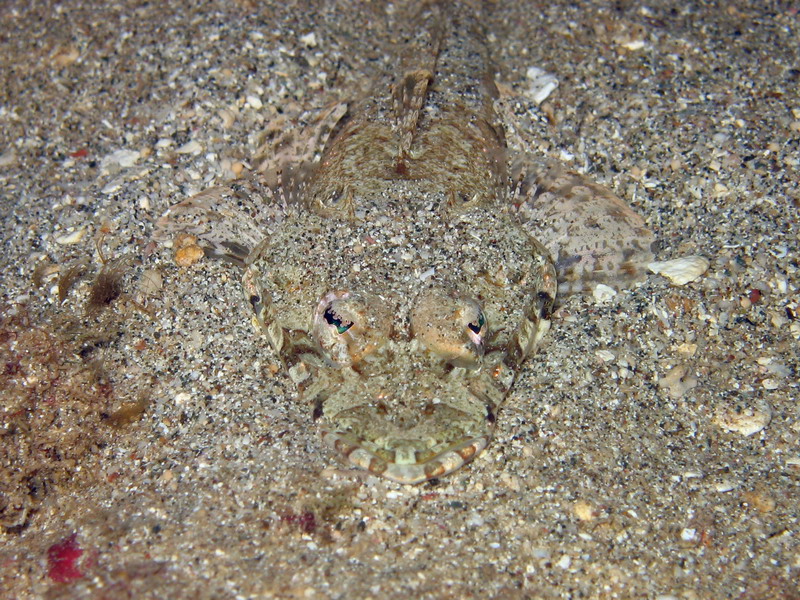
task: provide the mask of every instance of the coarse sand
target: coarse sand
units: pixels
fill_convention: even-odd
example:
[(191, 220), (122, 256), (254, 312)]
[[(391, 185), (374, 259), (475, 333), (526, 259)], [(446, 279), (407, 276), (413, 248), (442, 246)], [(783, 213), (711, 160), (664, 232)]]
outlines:
[[(702, 255), (711, 265), (698, 279), (680, 286), (655, 273), (633, 290), (570, 296), (560, 303), (546, 345), (529, 363), (499, 414), (495, 441), (474, 463), (437, 482), (405, 487), (346, 468), (320, 442), (310, 412), (253, 328), (234, 267), (190, 256), (176, 265), (175, 249), (153, 238), (156, 219), (174, 202), (249, 171), (257, 148), (305, 109), (360, 94), (377, 75), (392, 68), (392, 6), (379, 2), (131, 1), (5, 1), (0, 9), (0, 166), (3, 256), (0, 326), (0, 597), (5, 598), (505, 598), (800, 599), (799, 209), (800, 199), (800, 13), (792, 2), (493, 2), (486, 19), (503, 89), (513, 99), (517, 133), (529, 152), (561, 161), (612, 189), (642, 214), (660, 241), (659, 261)], [(557, 75), (560, 84), (540, 106), (526, 100), (531, 66)]]

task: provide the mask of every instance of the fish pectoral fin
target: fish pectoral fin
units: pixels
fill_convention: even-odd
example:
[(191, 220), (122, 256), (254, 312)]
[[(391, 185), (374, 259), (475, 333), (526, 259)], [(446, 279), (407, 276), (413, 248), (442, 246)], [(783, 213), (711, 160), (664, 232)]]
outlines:
[(197, 238), (193, 242), (203, 250), (206, 256), (227, 260), (242, 267), (247, 257), (263, 237), (271, 222), (276, 220), (283, 210), (275, 196), (275, 192), (254, 179), (242, 179), (226, 185), (209, 188), (170, 207), (157, 221), (154, 236), (155, 241), (166, 241), (186, 233)]
[(629, 287), (647, 276), (647, 264), (653, 261), (657, 238), (641, 216), (610, 190), (582, 175), (567, 169), (560, 164), (546, 167), (535, 167), (526, 171), (517, 168), (519, 215), (525, 228), (548, 249), (555, 263), (559, 285), (559, 295), (590, 289), (600, 282), (618, 288)]

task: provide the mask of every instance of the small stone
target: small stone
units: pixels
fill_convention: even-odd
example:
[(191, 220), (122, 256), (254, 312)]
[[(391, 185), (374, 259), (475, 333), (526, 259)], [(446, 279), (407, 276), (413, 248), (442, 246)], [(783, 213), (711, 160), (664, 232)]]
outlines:
[(180, 248), (193, 245), (196, 245), (197, 239), (196, 237), (190, 234), (186, 233), (179, 233), (176, 237), (173, 243), (173, 247), (177, 249)]
[(696, 343), (683, 343), (675, 348), (677, 352), (685, 355), (690, 357), (694, 355), (697, 351), (698, 347)]
[(120, 190), (122, 186), (123, 179), (119, 178), (115, 178), (101, 189), (101, 193), (105, 195), (110, 195)]
[(120, 149), (104, 157), (101, 161), (101, 169), (106, 170), (111, 164), (116, 164), (123, 168), (128, 168), (134, 166), (139, 159), (141, 155), (139, 151), (126, 149)]
[(204, 252), (202, 248), (196, 245), (189, 245), (177, 249), (175, 253), (175, 261), (179, 266), (188, 267), (196, 263), (203, 258)]
[(704, 274), (708, 270), (710, 263), (706, 258), (695, 255), (661, 262), (656, 261), (648, 264), (648, 268), (651, 272), (662, 275), (668, 279), (674, 284), (680, 286), (694, 281)]
[(0, 168), (14, 165), (17, 161), (17, 155), (13, 149), (10, 149), (0, 154)]
[(698, 382), (694, 374), (685, 366), (679, 365), (674, 367), (663, 377), (658, 380), (659, 387), (667, 389), (669, 396), (674, 399), (679, 399), (687, 392), (697, 386)]
[(264, 107), (262, 102), (258, 96), (252, 95), (247, 95), (246, 102), (248, 106), (256, 110), (259, 110)]
[(63, 68), (71, 65), (79, 58), (80, 54), (75, 46), (71, 45), (65, 48), (61, 47), (55, 54), (52, 59), (53, 64), (58, 68)]
[(570, 567), (571, 563), (571, 558), (567, 555), (565, 555), (561, 557), (561, 559), (555, 565), (563, 569), (567, 569)]
[(778, 380), (770, 378), (762, 380), (762, 385), (765, 390), (775, 390), (779, 388), (781, 384)]
[(697, 530), (693, 528), (686, 528), (681, 531), (681, 540), (685, 542), (692, 542), (697, 540)]
[(601, 361), (606, 363), (614, 361), (616, 357), (614, 353), (608, 350), (603, 349), (601, 350), (596, 350), (595, 354)]
[(715, 490), (720, 493), (725, 493), (736, 489), (737, 485), (736, 483), (730, 480), (723, 480), (715, 485)]
[(221, 120), (223, 128), (228, 129), (234, 125), (235, 121), (235, 114), (233, 111), (226, 109), (222, 109), (217, 113)]
[(590, 521), (595, 519), (595, 513), (594, 508), (588, 501), (580, 500), (575, 502), (573, 509), (575, 513), (579, 520), (584, 521)]

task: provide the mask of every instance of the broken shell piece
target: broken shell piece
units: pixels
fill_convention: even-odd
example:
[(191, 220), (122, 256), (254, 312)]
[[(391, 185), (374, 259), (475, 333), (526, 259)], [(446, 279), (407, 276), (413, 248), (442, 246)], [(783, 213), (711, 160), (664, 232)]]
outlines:
[(153, 295), (163, 288), (163, 278), (160, 272), (154, 269), (149, 269), (143, 273), (140, 281), (139, 288), (142, 293), (146, 295)]
[(714, 418), (713, 422), (724, 430), (729, 431), (736, 432), (746, 437), (753, 435), (763, 430), (770, 422), (772, 413), (770, 405), (764, 400), (758, 402), (753, 406), (743, 408), (739, 405), (727, 406)]
[(686, 257), (660, 262), (656, 261), (648, 264), (648, 268), (651, 272), (659, 274), (667, 278), (675, 285), (684, 285), (697, 279), (707, 271), (710, 265), (709, 261), (703, 257), (694, 255)]
[(596, 285), (593, 291), (593, 296), (596, 304), (600, 304), (608, 302), (612, 300), (617, 293), (614, 289), (607, 285), (601, 283), (601, 284)]
[(682, 397), (689, 391), (697, 387), (698, 381), (693, 372), (687, 367), (683, 365), (677, 365), (671, 369), (666, 375), (658, 380), (659, 387), (667, 390), (670, 397), (674, 399), (678, 399)]
[(557, 87), (559, 82), (555, 76), (535, 66), (532, 66), (527, 69), (526, 76), (530, 83), (530, 87), (527, 95), (539, 106)]
[(55, 242), (62, 245), (66, 245), (77, 244), (82, 240), (86, 233), (86, 227), (81, 228), (69, 233), (55, 237)]

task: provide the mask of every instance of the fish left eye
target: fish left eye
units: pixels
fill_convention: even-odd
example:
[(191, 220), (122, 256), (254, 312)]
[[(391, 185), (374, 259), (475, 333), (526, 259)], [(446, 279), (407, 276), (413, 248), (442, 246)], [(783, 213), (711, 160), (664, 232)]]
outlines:
[(339, 334), (343, 334), (349, 330), (353, 326), (353, 322), (342, 319), (334, 310), (331, 302), (326, 309), (323, 315), (324, 320), (330, 325), (336, 328), (336, 329)]
[(480, 312), (476, 321), (468, 323), (467, 326), (475, 335), (479, 335), (485, 325), (486, 321), (484, 314)]

